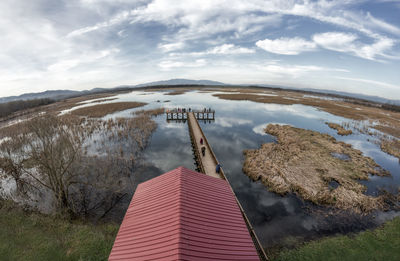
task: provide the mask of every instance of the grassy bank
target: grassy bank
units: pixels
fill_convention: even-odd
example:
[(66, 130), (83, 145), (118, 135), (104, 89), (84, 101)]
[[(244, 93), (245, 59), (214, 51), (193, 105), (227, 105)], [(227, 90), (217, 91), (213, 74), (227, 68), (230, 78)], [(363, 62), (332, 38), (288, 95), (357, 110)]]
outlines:
[(28, 213), (9, 203), (0, 201), (0, 260), (107, 260), (109, 254), (113, 244), (119, 226), (114, 224), (93, 225), (80, 222), (73, 222), (33, 213)]
[(398, 217), (388, 222), (383, 226), (374, 230), (362, 232), (358, 234), (350, 236), (337, 236), (310, 242), (303, 245), (296, 249), (290, 250), (283, 250), (275, 260), (283, 261), (284, 260), (370, 260), (400, 260), (400, 218)]

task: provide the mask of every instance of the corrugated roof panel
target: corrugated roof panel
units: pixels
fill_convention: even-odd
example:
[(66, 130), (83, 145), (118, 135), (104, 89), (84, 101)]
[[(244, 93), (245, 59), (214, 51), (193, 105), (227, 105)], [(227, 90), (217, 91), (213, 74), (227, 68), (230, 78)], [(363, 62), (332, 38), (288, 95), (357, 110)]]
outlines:
[(259, 260), (258, 256), (237, 203), (228, 183), (224, 180), (208, 176), (185, 168), (180, 167), (167, 173), (139, 185), (136, 190), (120, 228), (110, 255), (109, 260)]

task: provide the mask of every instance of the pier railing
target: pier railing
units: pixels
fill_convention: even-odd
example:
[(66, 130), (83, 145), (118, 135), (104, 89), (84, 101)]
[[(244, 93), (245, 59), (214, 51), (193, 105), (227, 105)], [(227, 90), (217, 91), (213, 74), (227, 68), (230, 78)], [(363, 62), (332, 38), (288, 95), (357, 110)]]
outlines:
[(214, 121), (215, 119), (215, 110), (208, 109), (198, 110), (194, 110), (188, 109), (182, 108), (184, 109), (167, 109), (165, 113), (166, 113), (166, 115), (167, 121), (172, 120), (187, 120), (188, 118), (188, 113), (193, 112), (194, 115), (197, 120), (205, 120)]
[[(193, 132), (193, 128), (192, 124), (194, 124), (189, 120), (188, 119), (189, 136), (190, 134), (191, 142), (193, 147), (194, 155), (197, 167), (197, 171), (203, 173), (205, 173), (204, 165), (203, 164), (200, 153), (200, 149), (197, 144), (196, 139), (194, 136)], [(206, 140), (204, 136), (203, 134), (204, 140)]]

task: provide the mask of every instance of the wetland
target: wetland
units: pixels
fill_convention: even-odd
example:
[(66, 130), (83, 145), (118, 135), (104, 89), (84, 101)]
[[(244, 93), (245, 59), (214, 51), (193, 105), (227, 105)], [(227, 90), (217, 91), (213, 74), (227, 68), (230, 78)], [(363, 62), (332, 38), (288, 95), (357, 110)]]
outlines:
[[(94, 159), (87, 164), (106, 176), (106, 170), (113, 174), (114, 178), (107, 174), (108, 182), (116, 181), (112, 186), (124, 184), (114, 194), (114, 198), (99, 214), (103, 219), (121, 222), (137, 184), (162, 174), (179, 166), (196, 169), (186, 122), (167, 122), (163, 114), (164, 109), (185, 108), (199, 109), (210, 108), (216, 110), (215, 121), (199, 121), (202, 128), (218, 159), (222, 163), (225, 173), (264, 247), (271, 250), (275, 247), (290, 246), (303, 241), (335, 234), (345, 234), (376, 227), (400, 214), (397, 208), (400, 182), (400, 169), (398, 149), (399, 136), (396, 130), (400, 129), (400, 114), (380, 108), (352, 103), (339, 98), (306, 95), (302, 93), (256, 88), (186, 87), (182, 88), (151, 88), (109, 95), (104, 94), (87, 98), (79, 97), (42, 107), (44, 112), (80, 118), (91, 131), (90, 138), (85, 141), (87, 155), (103, 162), (112, 161), (111, 165), (98, 165)], [(18, 127), (13, 123), (0, 129), (3, 141)], [(146, 122), (155, 122), (148, 125), (148, 131), (143, 131), (145, 139), (131, 139)], [(99, 188), (86, 197), (106, 196), (111, 191)], [(382, 190), (396, 198), (388, 206), (382, 195)], [(11, 190), (2, 180), (3, 195)], [(344, 128), (349, 134), (340, 135), (337, 125)], [(126, 168), (114, 167), (124, 161)], [(337, 128), (332, 129), (326, 122), (334, 124)], [(89, 170), (97, 179), (102, 177)], [(106, 155), (119, 155), (108, 159)], [(133, 146), (139, 150), (130, 151)], [(132, 123), (131, 118), (139, 118)], [(42, 113), (36, 108), (35, 113)], [(135, 161), (130, 161), (133, 154)]]

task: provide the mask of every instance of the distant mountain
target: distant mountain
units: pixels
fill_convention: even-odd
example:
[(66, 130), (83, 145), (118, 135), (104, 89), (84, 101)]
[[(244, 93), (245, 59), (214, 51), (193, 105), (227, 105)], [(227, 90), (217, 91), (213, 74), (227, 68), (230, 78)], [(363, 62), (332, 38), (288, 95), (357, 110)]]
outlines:
[(366, 100), (375, 102), (380, 103), (385, 103), (389, 104), (400, 105), (400, 100), (395, 100), (384, 98), (377, 96), (366, 95), (355, 93), (344, 92), (340, 91), (328, 90), (322, 90), (318, 89), (307, 88), (302, 90), (316, 92), (324, 94), (330, 94), (343, 96), (353, 98)]
[(226, 85), (220, 82), (207, 80), (200, 80), (178, 79), (170, 79), (172, 80), (158, 81), (152, 82), (136, 85), (127, 85), (119, 86), (112, 88), (96, 88), (89, 90), (78, 91), (68, 90), (48, 90), (43, 92), (35, 93), (28, 93), (17, 96), (0, 97), (0, 103), (4, 103), (19, 100), (28, 100), (46, 98), (58, 100), (89, 94), (99, 93), (103, 92), (121, 90), (128, 89), (126, 90), (142, 87), (154, 86), (163, 85)]
[[(356, 93), (345, 92), (332, 90), (319, 89), (309, 88), (299, 88), (277, 85), (269, 85), (264, 84), (260, 85), (253, 85), (257, 87), (275, 88), (291, 90), (298, 91), (302, 91), (314, 93), (324, 95), (332, 95), (358, 99), (370, 101), (378, 103), (391, 104), (396, 105), (400, 105), (400, 100), (394, 100), (381, 97), (377, 96), (367, 95)], [(249, 86), (247, 85), (241, 85), (244, 86)]]
[(54, 99), (59, 98), (57, 99), (62, 99), (62, 97), (68, 97), (76, 95), (80, 93), (79, 91), (63, 90), (49, 90), (44, 92), (36, 93), (26, 93), (18, 96), (14, 96), (4, 97), (0, 98), (0, 103), (8, 102), (12, 101), (21, 100), (27, 100), (38, 99), (47, 98)]
[(208, 80), (200, 80), (180, 79), (169, 79), (171, 80), (159, 81), (152, 82), (136, 85), (134, 86), (137, 87), (145, 87), (150, 86), (169, 85), (227, 85), (221, 82)]
[(1, 97), (0, 99), (0, 103), (4, 103), (13, 101), (22, 100), (26, 100), (41, 99), (46, 98), (54, 100), (60, 100), (72, 97), (81, 96), (81, 95), (97, 93), (104, 92), (116, 89), (116, 88), (109, 89), (105, 88), (95, 88), (95, 89), (79, 91), (67, 90), (48, 90), (43, 92), (35, 93), (27, 93), (17, 96)]
[[(50, 90), (38, 93), (28, 93), (17, 96), (4, 97), (0, 98), (0, 103), (2, 103), (19, 100), (29, 100), (34, 99), (47, 98), (55, 100), (59, 100), (82, 95), (121, 90), (128, 90), (141, 87), (159, 86), (166, 85), (183, 85), (181, 86), (189, 85), (222, 86), (229, 86), (229, 84), (225, 84), (221, 82), (208, 80), (173, 79), (168, 80), (151, 82), (135, 85), (128, 85), (118, 86), (114, 88), (96, 88), (89, 90), (78, 91), (68, 90)], [(337, 95), (345, 97), (360, 99), (381, 103), (400, 105), (400, 100), (393, 100), (380, 97), (360, 94), (329, 90), (306, 88), (297, 88), (285, 86), (261, 84), (259, 85), (252, 85), (257, 87), (276, 88), (294, 90), (316, 93), (323, 95)], [(239, 86), (251, 86), (247, 84), (243, 84)]]

